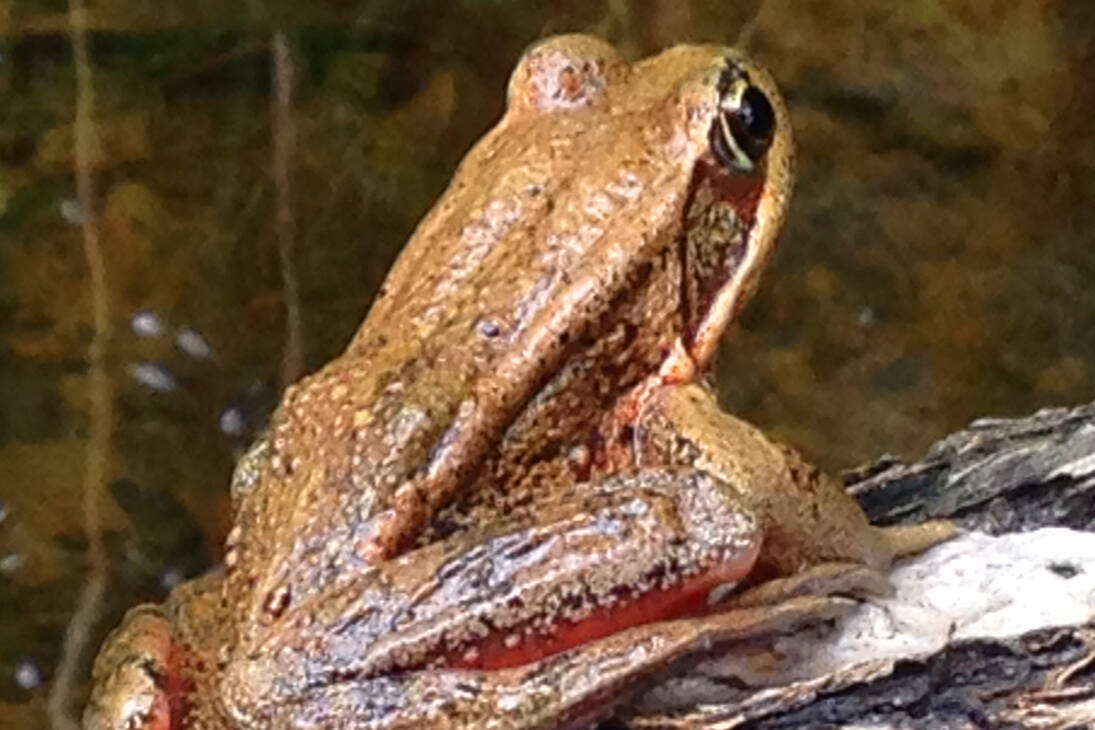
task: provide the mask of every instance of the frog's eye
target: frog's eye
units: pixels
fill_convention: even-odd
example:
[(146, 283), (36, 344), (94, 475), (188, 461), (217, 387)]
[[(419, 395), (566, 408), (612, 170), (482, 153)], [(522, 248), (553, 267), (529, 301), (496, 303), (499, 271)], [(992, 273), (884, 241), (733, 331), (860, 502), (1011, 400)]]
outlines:
[(752, 172), (761, 158), (770, 146), (775, 129), (776, 119), (772, 105), (763, 92), (740, 77), (736, 83), (732, 83), (720, 100), (718, 114), (710, 132), (712, 149), (717, 157), (730, 168), (745, 173)]

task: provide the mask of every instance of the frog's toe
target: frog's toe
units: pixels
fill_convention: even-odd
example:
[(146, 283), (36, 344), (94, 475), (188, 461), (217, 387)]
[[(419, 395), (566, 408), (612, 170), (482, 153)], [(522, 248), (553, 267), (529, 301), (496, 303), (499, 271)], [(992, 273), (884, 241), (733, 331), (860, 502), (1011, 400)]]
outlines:
[(108, 638), (95, 663), (92, 675), (93, 689), (83, 717), (83, 730), (169, 730), (180, 727), (182, 685), (180, 669), (170, 624), (158, 606), (142, 605), (129, 611), (122, 623)]
[(895, 525), (877, 528), (894, 556), (903, 557), (917, 554), (935, 545), (955, 537), (959, 532), (959, 528), (955, 523), (948, 520), (930, 520), (919, 524), (905, 525)]

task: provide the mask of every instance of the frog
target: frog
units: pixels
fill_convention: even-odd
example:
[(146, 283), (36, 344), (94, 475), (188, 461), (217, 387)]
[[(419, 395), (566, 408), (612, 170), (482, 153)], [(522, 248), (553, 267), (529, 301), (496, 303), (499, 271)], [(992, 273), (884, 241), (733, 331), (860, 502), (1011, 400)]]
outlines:
[(717, 345), (755, 290), (784, 224), (794, 183), (794, 153), (789, 114), (771, 75), (741, 51), (718, 45), (681, 45), (632, 63), (599, 37), (576, 34), (546, 39), (527, 49), (510, 76), (504, 116), (466, 155), (440, 199), (417, 226), (344, 353), (287, 389), (265, 432), (238, 462), (230, 484), (234, 516), (219, 569), (176, 587), (163, 604), (132, 608), (97, 656), (84, 721), (85, 730), (452, 729), (587, 727), (609, 714), (643, 680), (697, 651), (841, 617), (861, 596), (886, 590), (885, 572), (895, 558), (922, 550), (954, 532), (947, 523), (876, 528), (835, 480), (718, 406), (710, 373)]

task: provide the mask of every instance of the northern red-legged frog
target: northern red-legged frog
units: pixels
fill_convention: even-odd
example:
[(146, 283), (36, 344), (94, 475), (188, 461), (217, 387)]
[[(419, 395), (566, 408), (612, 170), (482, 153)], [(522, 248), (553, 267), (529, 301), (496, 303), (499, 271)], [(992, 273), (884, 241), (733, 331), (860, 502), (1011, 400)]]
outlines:
[(839, 486), (751, 427), (719, 411), (705, 381), (719, 338), (752, 293), (782, 226), (792, 187), (793, 152), (788, 114), (769, 74), (736, 50), (714, 46), (679, 46), (632, 65), (597, 38), (567, 35), (539, 43), (526, 52), (512, 75), (504, 118), (468, 153), (443, 196), (414, 232), (345, 353), (287, 390), (264, 435), (241, 460), (231, 484), (235, 515), (221, 571), (179, 586), (163, 606), (136, 607), (106, 643), (97, 662), (85, 726), (91, 730), (212, 730), (580, 727), (604, 715), (634, 681), (705, 645), (789, 627), (840, 608), (829, 591), (874, 586), (895, 555), (922, 548), (947, 534), (947, 526), (875, 529)]

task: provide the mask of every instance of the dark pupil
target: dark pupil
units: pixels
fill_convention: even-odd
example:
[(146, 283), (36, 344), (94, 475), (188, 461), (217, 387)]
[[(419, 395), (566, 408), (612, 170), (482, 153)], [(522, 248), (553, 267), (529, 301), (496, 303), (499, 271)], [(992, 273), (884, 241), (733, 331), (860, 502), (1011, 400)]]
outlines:
[(742, 102), (738, 114), (743, 127), (763, 148), (771, 136), (774, 124), (774, 112), (770, 103), (764, 94), (755, 87), (750, 87), (743, 93)]

